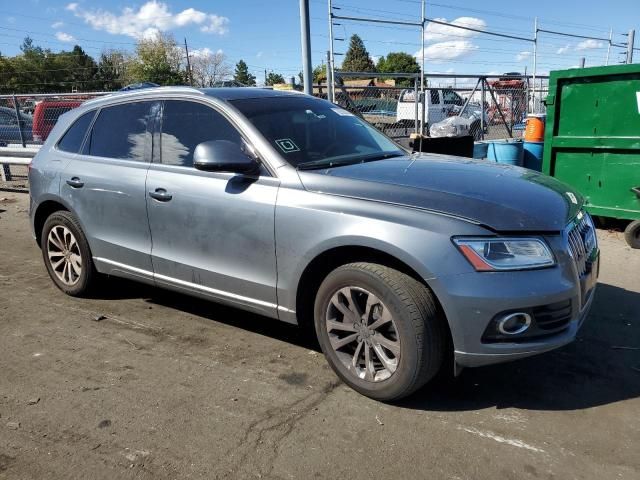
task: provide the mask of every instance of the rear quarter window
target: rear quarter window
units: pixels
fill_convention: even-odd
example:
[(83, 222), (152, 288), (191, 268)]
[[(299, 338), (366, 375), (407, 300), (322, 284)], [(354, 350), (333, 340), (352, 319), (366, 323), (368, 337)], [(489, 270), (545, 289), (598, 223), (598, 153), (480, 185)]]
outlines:
[(79, 152), (88, 129), (95, 114), (95, 111), (91, 111), (80, 116), (66, 132), (58, 143), (58, 149), (66, 152), (75, 153)]

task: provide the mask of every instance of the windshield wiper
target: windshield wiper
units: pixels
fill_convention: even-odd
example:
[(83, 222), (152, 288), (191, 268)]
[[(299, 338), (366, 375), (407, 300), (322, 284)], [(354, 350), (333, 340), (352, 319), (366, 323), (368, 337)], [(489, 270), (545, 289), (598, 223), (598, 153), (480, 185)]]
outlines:
[(359, 155), (355, 157), (351, 156), (347, 158), (339, 159), (324, 159), (301, 163), (296, 167), (300, 170), (310, 170), (314, 169), (327, 168), (357, 164), (397, 157), (406, 155), (400, 151), (394, 151), (392, 152), (384, 152), (365, 155)]

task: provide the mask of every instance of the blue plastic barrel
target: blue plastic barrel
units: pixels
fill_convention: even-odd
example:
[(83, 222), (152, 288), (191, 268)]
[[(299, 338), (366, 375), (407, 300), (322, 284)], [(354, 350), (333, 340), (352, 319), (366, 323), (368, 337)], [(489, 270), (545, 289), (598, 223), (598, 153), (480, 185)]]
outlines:
[(523, 164), (523, 142), (520, 140), (496, 140), (487, 142), (488, 146), (487, 158), (498, 163), (522, 166)]
[(473, 154), (473, 158), (476, 159), (484, 159), (487, 157), (488, 145), (486, 142), (475, 142), (474, 145)]
[(544, 142), (527, 142), (525, 141), (523, 146), (524, 154), (524, 167), (540, 172), (542, 169), (543, 152)]

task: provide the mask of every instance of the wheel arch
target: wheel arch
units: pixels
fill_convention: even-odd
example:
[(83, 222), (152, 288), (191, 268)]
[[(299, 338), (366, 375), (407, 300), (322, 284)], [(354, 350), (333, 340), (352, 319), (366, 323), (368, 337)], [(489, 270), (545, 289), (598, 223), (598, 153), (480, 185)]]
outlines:
[(328, 248), (317, 254), (313, 258), (304, 268), (299, 278), (296, 290), (296, 314), (298, 322), (305, 327), (313, 324), (313, 307), (317, 290), (321, 283), (331, 271), (344, 264), (356, 262), (370, 262), (384, 265), (402, 272), (412, 277), (427, 287), (430, 291), (440, 310), (444, 312), (436, 294), (430, 286), (426, 278), (429, 278), (430, 274), (410, 260), (400, 258), (393, 254), (375, 247), (369, 246), (352, 244)]
[(52, 214), (58, 211), (70, 211), (69, 208), (59, 201), (50, 199), (42, 202), (38, 205), (35, 212), (33, 221), (34, 233), (38, 246), (41, 246), (41, 236), (44, 225), (48, 217)]

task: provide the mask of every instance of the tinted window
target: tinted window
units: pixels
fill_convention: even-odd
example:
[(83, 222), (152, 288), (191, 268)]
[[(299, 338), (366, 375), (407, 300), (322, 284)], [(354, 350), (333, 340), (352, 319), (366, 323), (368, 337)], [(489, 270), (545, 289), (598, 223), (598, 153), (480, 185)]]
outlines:
[(241, 137), (238, 131), (219, 113), (213, 109), (200, 103), (184, 101), (166, 101), (163, 109), (161, 143), (161, 163), (182, 166), (193, 166), (193, 153), (197, 145), (205, 141), (220, 140), (227, 140), (236, 143), (241, 143)]
[(150, 139), (148, 127), (153, 115), (152, 102), (136, 102), (103, 108), (95, 121), (84, 151), (94, 156), (133, 160), (145, 161), (145, 148)]
[(15, 116), (2, 112), (0, 112), (0, 123), (6, 125), (14, 124), (18, 123), (15, 121)]
[(434, 104), (438, 104), (440, 103), (440, 99), (439, 92), (438, 90), (430, 90), (431, 99), (431, 103)]
[(87, 130), (96, 111), (92, 111), (84, 114), (74, 122), (74, 123), (67, 131), (59, 142), (57, 147), (61, 150), (72, 153), (78, 153), (84, 139)]

